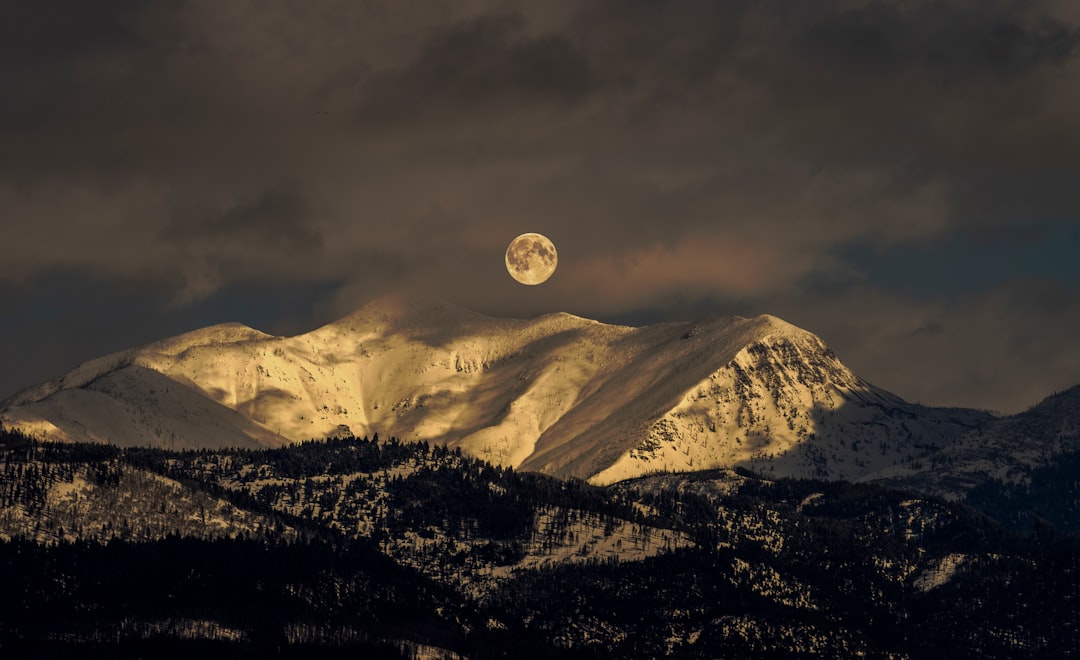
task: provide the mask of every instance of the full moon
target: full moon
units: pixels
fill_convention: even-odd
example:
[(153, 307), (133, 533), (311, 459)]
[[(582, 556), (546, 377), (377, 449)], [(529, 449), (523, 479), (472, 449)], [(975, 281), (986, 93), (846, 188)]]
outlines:
[(537, 285), (546, 281), (554, 272), (557, 266), (558, 257), (554, 244), (545, 236), (535, 233), (525, 233), (514, 239), (508, 247), (505, 256), (506, 267), (510, 275), (518, 282), (528, 285)]

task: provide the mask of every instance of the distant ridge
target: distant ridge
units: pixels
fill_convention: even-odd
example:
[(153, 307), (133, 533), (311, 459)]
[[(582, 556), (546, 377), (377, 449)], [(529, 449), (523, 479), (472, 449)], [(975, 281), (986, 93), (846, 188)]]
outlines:
[[(1054, 466), (1056, 461), (1067, 455), (1080, 456), (1080, 385), (1051, 395), (1027, 411), (990, 421), (965, 433), (953, 444), (925, 460), (891, 467), (866, 477), (883, 485), (939, 495), (951, 500), (961, 499), (976, 487), (991, 483), (1019, 486), (1024, 490), (1030, 489), (1035, 474), (1042, 469)], [(1072, 519), (1076, 528), (1080, 528), (1080, 502), (1072, 502)], [(1065, 498), (1068, 490), (1078, 491), (1075, 472), (1069, 485), (1060, 489), (1058, 497)]]

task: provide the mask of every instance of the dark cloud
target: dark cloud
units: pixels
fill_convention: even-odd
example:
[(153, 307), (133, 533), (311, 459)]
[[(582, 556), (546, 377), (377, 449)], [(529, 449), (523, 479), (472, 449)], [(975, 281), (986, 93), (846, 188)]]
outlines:
[(303, 196), (288, 190), (271, 190), (250, 203), (240, 203), (217, 215), (196, 211), (188, 211), (180, 215), (162, 233), (162, 239), (197, 245), (210, 250), (215, 245), (238, 243), (249, 247), (253, 250), (268, 249), (285, 254), (306, 255), (322, 246), (323, 238), (313, 224), (314, 210)]
[(1050, 16), (1030, 16), (1019, 3), (978, 3), (967, 6), (937, 2), (908, 4), (878, 2), (827, 15), (802, 31), (798, 43), (800, 53), (823, 62), (832, 70), (870, 76), (895, 76), (915, 68), (937, 82), (945, 84), (978, 76), (1015, 76), (1047, 63), (1060, 63), (1072, 56), (1080, 43), (1080, 31)]
[(31, 4), (16, 2), (5, 2), (0, 10), (4, 20), (0, 23), (0, 55), (20, 58), (20, 64), (32, 66), (35, 62), (69, 60), (74, 56), (140, 43), (140, 39), (132, 23), (132, 18), (139, 6), (145, 4), (140, 0), (125, 0), (109, 3), (108, 7), (97, 7), (75, 0), (42, 0)]
[(596, 86), (589, 64), (569, 41), (554, 35), (531, 36), (522, 34), (523, 20), (520, 15), (484, 15), (452, 25), (430, 37), (416, 58), (401, 68), (381, 74), (367, 85), (361, 118), (370, 121), (405, 121), (418, 115), (426, 115), (438, 121), (446, 121), (447, 114), (476, 116), (485, 120), (505, 113), (528, 111), (536, 105), (569, 104), (581, 102)]
[(71, 88), (77, 77), (76, 69), (81, 59), (137, 45), (140, 39), (130, 21), (139, 3), (130, 1), (112, 3), (106, 8), (72, 0), (44, 0), (36, 3), (4, 2), (0, 9), (0, 83), (4, 90), (4, 103), (0, 104), (0, 126), (26, 128), (47, 123), (70, 97)]
[[(238, 0), (227, 3), (6, 3), (1, 21), (0, 188), (0, 281), (9, 297), (33, 297), (56, 272), (109, 283), (88, 292), (50, 290), (51, 304), (72, 310), (70, 328), (101, 303), (100, 338), (128, 322), (154, 331), (181, 330), (241, 307), (239, 292), (300, 286), (315, 298), (302, 310), (259, 295), (257, 322), (291, 328), (328, 321), (390, 288), (422, 289), (492, 313), (522, 315), (559, 310), (612, 319), (661, 319), (700, 313), (772, 312), (819, 332), (869, 378), (912, 398), (1013, 407), (1030, 402), (1033, 391), (1066, 385), (1035, 339), (1060, 342), (1080, 324), (1065, 300), (1079, 289), (1070, 232), (1080, 214), (1080, 63), (1076, 43), (1080, 14), (1071, 2), (767, 1), (433, 2), (421, 7), (395, 2)], [(560, 267), (548, 283), (525, 291), (505, 274), (502, 255), (511, 239), (530, 230), (548, 235), (559, 249)], [(5, 352), (40, 353), (62, 333), (39, 308), (26, 305), (24, 331), (6, 335)], [(982, 351), (946, 349), (974, 328), (979, 318)], [(1012, 317), (1022, 289), (1046, 304)], [(107, 344), (71, 339), (87, 359)], [(993, 351), (1021, 356), (994, 371)], [(22, 370), (1, 391), (28, 384)]]

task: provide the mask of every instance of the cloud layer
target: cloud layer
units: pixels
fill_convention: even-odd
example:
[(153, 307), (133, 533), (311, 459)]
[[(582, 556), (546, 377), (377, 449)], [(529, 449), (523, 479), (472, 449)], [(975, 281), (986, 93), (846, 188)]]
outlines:
[[(317, 290), (303, 305), (259, 294), (261, 308), (238, 314), (291, 330), (329, 320), (391, 287), (421, 288), (491, 313), (525, 315), (554, 310), (632, 321), (695, 313), (775, 313), (821, 334), (860, 374), (911, 399), (1014, 410), (1080, 379), (1078, 289), (1076, 228), (1080, 215), (1080, 19), (1071, 3), (947, 2), (567, 2), (261, 2), (111, 3), (108, 9), (59, 0), (6, 7), (0, 25), (0, 141), (1, 285), (19, 317), (0, 327), (5, 363), (24, 364), (23, 356), (50, 353), (75, 362), (114, 346), (102, 337), (148, 340), (156, 332), (228, 315), (238, 291)], [(502, 270), (502, 251), (514, 235), (543, 232), (559, 246), (560, 269), (545, 286), (523, 292)], [(100, 307), (139, 308), (66, 335), (33, 331), (55, 321), (32, 301), (50, 299), (74, 329), (88, 311), (54, 289), (60, 277), (101, 282), (92, 293)], [(1008, 276), (952, 277), (948, 269), (927, 286), (918, 256), (932, 254), (961, 274), (991, 254)], [(4, 376), (3, 394), (49, 375), (26, 365)], [(876, 268), (880, 255), (893, 256), (893, 269)]]

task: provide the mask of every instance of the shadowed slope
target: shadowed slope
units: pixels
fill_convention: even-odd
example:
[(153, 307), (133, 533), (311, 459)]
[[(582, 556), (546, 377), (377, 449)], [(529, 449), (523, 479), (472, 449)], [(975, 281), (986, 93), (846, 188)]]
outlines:
[(931, 493), (951, 499), (960, 499), (973, 488), (987, 484), (1030, 486), (1035, 471), (1054, 465), (1062, 457), (1080, 452), (1080, 385), (1053, 395), (1026, 411), (991, 421), (966, 433), (951, 446), (926, 461), (912, 462), (887, 468), (868, 476), (867, 479), (892, 487)]

